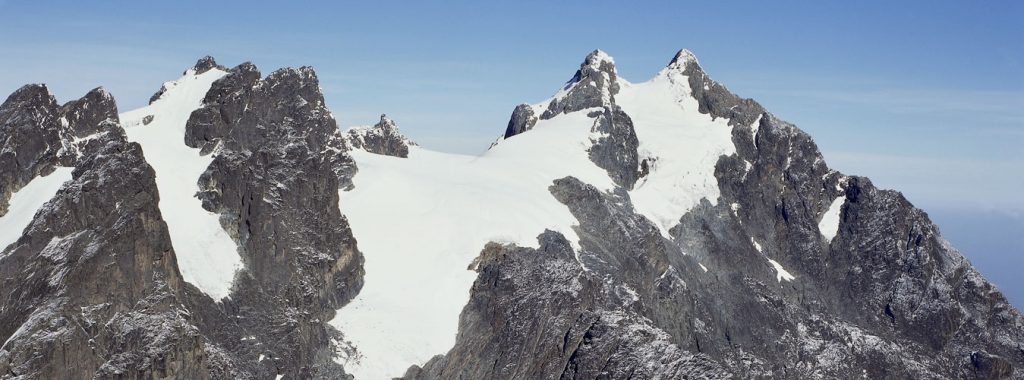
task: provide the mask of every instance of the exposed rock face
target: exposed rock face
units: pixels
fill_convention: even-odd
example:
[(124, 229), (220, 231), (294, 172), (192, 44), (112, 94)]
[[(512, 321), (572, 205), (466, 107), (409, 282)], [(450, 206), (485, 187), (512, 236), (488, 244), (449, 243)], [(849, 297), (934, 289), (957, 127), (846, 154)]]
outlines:
[(197, 326), (234, 360), (231, 365), (233, 376), (271, 377), (280, 374), (295, 378), (344, 376), (342, 368), (333, 362), (332, 338), (338, 333), (327, 325), (337, 309), (354, 297), (362, 285), (362, 259), (347, 223), (338, 208), (338, 189), (347, 186), (355, 169), (333, 117), (325, 106), (316, 75), (310, 67), (278, 70), (261, 80), (256, 67), (246, 62), (215, 82), (204, 100), (205, 106), (193, 112), (186, 129), (186, 144), (217, 154), (200, 181), (200, 196), (206, 209), (220, 214), (223, 226), (239, 243), (245, 269), (236, 279), (231, 299), (214, 305), (208, 298), (196, 296), (197, 309), (203, 310)]
[(57, 166), (73, 166), (83, 155), (82, 151), (91, 144), (98, 133), (114, 129), (118, 121), (117, 110), (112, 97), (102, 88), (93, 89), (85, 97), (60, 106), (44, 85), (27, 85), (14, 92), (0, 107), (0, 139), (3, 143), (0, 153), (0, 216), (6, 214), (11, 195), (37, 176), (49, 174)]
[(614, 62), (607, 54), (599, 50), (595, 50), (588, 55), (572, 78), (566, 85), (564, 89), (566, 92), (564, 96), (557, 96), (548, 104), (546, 110), (541, 114), (540, 119), (549, 119), (561, 114), (593, 108), (614, 106), (614, 96), (619, 90), (619, 84)]
[[(613, 179), (608, 192), (570, 176), (555, 180), (547, 190), (577, 221), (575, 242), (553, 231), (538, 231), (538, 249), (488, 243), (471, 267), (477, 277), (459, 321), (457, 341), (449, 351), (405, 372), (408, 379), (779, 378), (1024, 378), (1024, 318), (941, 237), (937, 227), (898, 192), (876, 189), (867, 178), (847, 176), (828, 168), (810, 136), (708, 78), (691, 53), (682, 50), (667, 66), (684, 76), (700, 113), (727, 120), (735, 153), (717, 157), (713, 178), (721, 195), (700, 200), (670, 229), (660, 227), (635, 208), (631, 190), (645, 174), (632, 117), (615, 102), (622, 88), (610, 57), (597, 50), (588, 56), (570, 83), (548, 105), (516, 107), (505, 133), (506, 140), (565, 113), (585, 112), (590, 123), (589, 159)], [(204, 209), (219, 214), (222, 226), (237, 241), (243, 264), (229, 297), (217, 302), (182, 279), (160, 205), (155, 173), (138, 144), (126, 142), (113, 98), (100, 88), (62, 106), (40, 84), (21, 87), (0, 106), (0, 217), (5, 213), (12, 193), (59, 166), (74, 166), (73, 177), (34, 217), (23, 235), (0, 254), (0, 378), (349, 378), (336, 358), (345, 334), (325, 323), (362, 288), (364, 260), (345, 216), (339, 210), (339, 189), (351, 188), (357, 170), (349, 149), (408, 158), (413, 143), (400, 134), (395, 123), (383, 116), (377, 125), (342, 133), (324, 103), (315, 72), (309, 68), (278, 70), (264, 78), (253, 64), (243, 63), (215, 82), (186, 124), (183, 143), (213, 157), (198, 183)], [(189, 73), (226, 69), (205, 56)], [(821, 227), (829, 213), (835, 216), (834, 236)]]
[[(4, 302), (0, 312), (0, 335), (6, 342), (0, 351), (0, 377), (49, 378), (125, 377), (130, 378), (200, 378), (345, 377), (343, 369), (333, 361), (334, 343), (342, 336), (324, 323), (362, 287), (362, 258), (338, 206), (338, 189), (349, 185), (355, 169), (341, 133), (323, 103), (315, 75), (310, 68), (280, 70), (263, 80), (253, 65), (244, 63), (217, 82), (189, 121), (185, 140), (178, 142), (218, 154), (200, 181), (204, 206), (221, 214), (223, 223), (241, 245), (245, 269), (237, 276), (231, 297), (218, 303), (181, 279), (165, 223), (161, 219), (154, 174), (135, 143), (126, 143), (112, 99), (101, 89), (60, 108), (42, 86), (26, 86), (2, 107), (3, 140), (9, 142), (7, 160), (23, 164), (3, 173), (24, 183), (57, 165), (75, 165), (74, 179), (40, 212), (20, 240), (0, 256)], [(224, 69), (207, 57), (189, 72)]]
[(215, 59), (208, 55), (199, 59), (192, 69), (192, 70), (196, 75), (204, 73), (212, 69), (216, 68), (227, 72), (227, 68), (216, 63)]
[[(616, 184), (630, 190), (642, 173), (637, 152), (638, 142), (631, 118), (615, 103), (615, 96), (619, 91), (620, 87), (614, 63), (610, 56), (599, 50), (595, 50), (587, 56), (573, 77), (566, 85), (561, 93), (544, 106), (544, 111), (538, 118), (545, 121), (561, 114), (591, 109), (588, 116), (594, 119), (592, 143), (589, 156), (598, 167), (605, 169)], [(531, 129), (537, 122), (533, 108), (524, 104), (515, 108), (503, 138), (507, 139)]]
[[(469, 305), (463, 311), (457, 343), (447, 354), (408, 371), (406, 378), (575, 378), (575, 373), (546, 369), (573, 363), (564, 349), (586, 315), (624, 312), (644, 322), (678, 350), (708, 362), (708, 367), (689, 367), (668, 377), (729, 375), (745, 378), (1024, 378), (1024, 318), (939, 235), (936, 227), (897, 192), (875, 189), (866, 178), (845, 176), (828, 168), (808, 134), (766, 112), (753, 100), (739, 98), (706, 76), (691, 53), (682, 50), (668, 66), (686, 75), (700, 112), (728, 119), (737, 153), (719, 158), (715, 175), (722, 193), (715, 204), (705, 199), (682, 218), (666, 239), (650, 221), (634, 212), (625, 186), (608, 194), (570, 177), (556, 181), (550, 190), (578, 219), (581, 250), (576, 254), (583, 267), (555, 268), (547, 261), (553, 246), (543, 235), (540, 250), (492, 245), (484, 249)], [(823, 237), (818, 222), (836, 198), (844, 199), (836, 237)], [(601, 356), (602, 370), (580, 377), (627, 377), (633, 367)], [(619, 341), (629, 336), (630, 328), (604, 328), (601, 340)], [(523, 341), (536, 352), (534, 361), (509, 359), (527, 355), (516, 350)], [(507, 263), (528, 261), (533, 272), (512, 271)], [(635, 377), (656, 378), (661, 374), (646, 372)], [(602, 291), (593, 291), (592, 283), (601, 284)], [(588, 104), (582, 100), (557, 104)]]
[[(161, 220), (153, 171), (143, 160), (139, 145), (126, 143), (123, 132), (115, 124), (111, 130), (94, 138), (76, 164), (72, 181), (68, 182), (51, 201), (38, 212), (22, 237), (0, 254), (0, 294), (3, 300), (0, 316), (0, 373), (2, 378), (208, 378), (207, 365), (208, 357), (203, 340), (178, 296), (184, 284), (179, 275), (165, 224)], [(93, 132), (87, 127), (100, 128), (116, 111), (108, 96), (94, 92), (62, 109), (77, 136)], [(37, 102), (33, 116), (52, 114), (55, 105), (41, 87), (29, 88)], [(39, 124), (21, 126), (34, 127), (48, 137), (46, 120), (29, 119)], [(38, 162), (54, 162), (56, 152), (46, 151)], [(30, 174), (34, 169), (30, 166), (21, 168)], [(38, 112), (40, 106), (51, 111)]]
[(352, 147), (356, 149), (362, 149), (372, 153), (407, 158), (410, 146), (416, 146), (416, 143), (403, 136), (399, 131), (396, 123), (385, 115), (382, 114), (379, 122), (371, 127), (355, 127), (348, 130), (346, 136), (347, 140)]
[(519, 104), (514, 110), (507, 127), (503, 138), (507, 139), (519, 134), (527, 131), (533, 128), (537, 121), (537, 117), (534, 112), (533, 107), (526, 104)]
[(617, 106), (613, 108), (605, 107), (600, 111), (593, 111), (588, 115), (594, 118), (593, 130), (598, 136), (589, 151), (589, 157), (597, 166), (606, 170), (613, 181), (620, 186), (630, 190), (639, 178), (641, 173), (637, 149), (639, 143), (631, 120), (628, 115)]
[(11, 195), (37, 176), (52, 172), (57, 160), (56, 147), (60, 145), (59, 129), (57, 125), (57, 105), (55, 100), (43, 85), (27, 85), (13, 93), (0, 107), (0, 126), (4, 136), (3, 149), (0, 153), (0, 215), (6, 214)]
[(668, 335), (653, 326), (627, 303), (621, 303), (616, 288), (596, 273), (584, 271), (565, 238), (555, 232), (547, 231), (538, 237), (540, 249), (533, 249), (491, 244), (484, 249), (476, 265), (479, 276), (472, 289), (473, 297), (462, 313), (458, 343), (447, 355), (436, 357), (421, 368), (413, 367), (405, 374), (408, 379), (457, 379), (494, 378), (510, 379), (677, 378), (709, 379), (728, 378), (728, 373), (706, 357), (685, 352), (669, 341)]

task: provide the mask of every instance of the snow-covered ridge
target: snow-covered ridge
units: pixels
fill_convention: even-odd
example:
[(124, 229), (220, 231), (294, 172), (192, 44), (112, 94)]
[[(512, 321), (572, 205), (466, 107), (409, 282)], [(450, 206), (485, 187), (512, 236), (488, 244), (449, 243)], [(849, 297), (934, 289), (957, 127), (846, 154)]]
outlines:
[(184, 139), (186, 124), (192, 112), (202, 106), (202, 101), (213, 82), (228, 73), (218, 68), (214, 68), (197, 75), (192, 69), (178, 80), (166, 83), (161, 96), (149, 105), (120, 115), (128, 140), (141, 144), (145, 159), (154, 168), (160, 199), (159, 204), (162, 215), (167, 224), (179, 268), (184, 279), (217, 300), (229, 296), (235, 273), (242, 266), (236, 243), (222, 228), (217, 214), (205, 210), (197, 196), (199, 178), (213, 160), (213, 154), (200, 155), (200, 150), (187, 146)]
[(2, 251), (21, 237), (23, 231), (31, 222), (37, 211), (47, 202), (54, 197), (63, 184), (72, 179), (72, 172), (74, 168), (66, 167), (57, 167), (50, 175), (36, 177), (23, 187), (12, 195), (8, 212), (0, 217), (0, 251)]
[(564, 234), (577, 250), (579, 239), (571, 227), (580, 223), (547, 190), (554, 180), (570, 175), (606, 191), (616, 187), (606, 171), (596, 166), (587, 153), (595, 143), (595, 119), (587, 115), (601, 107), (564, 111), (550, 108), (569, 96), (576, 86), (591, 86), (601, 91), (597, 99), (606, 106), (611, 106), (613, 85), (620, 92), (613, 99), (633, 119), (642, 157), (651, 160), (651, 172), (629, 193), (637, 210), (653, 221), (666, 233), (703, 197), (714, 203), (720, 196), (713, 170), (720, 156), (735, 153), (728, 120), (701, 114), (680, 69), (668, 67), (648, 82), (631, 84), (608, 73), (611, 57), (597, 50), (581, 65), (581, 72), (604, 81), (602, 86), (588, 80), (572, 82), (544, 102), (530, 106), (535, 115), (544, 114), (529, 131), (497, 143), (482, 156), (464, 156), (411, 147), (407, 160), (353, 150), (359, 171), (354, 178), (354, 190), (340, 192), (340, 208), (349, 221), (365, 259), (365, 285), (354, 301), (339, 311), (333, 323), (357, 350), (355, 356), (340, 358), (346, 369), (360, 379), (399, 377), (410, 364), (421, 364), (451, 348), (456, 338), (459, 314), (467, 301), (476, 273), (467, 269), (487, 242), (494, 241), (534, 247), (537, 236), (547, 228)]
[(487, 242), (494, 241), (536, 247), (536, 237), (547, 228), (562, 233), (572, 242), (579, 241), (571, 226), (578, 223), (571, 213), (549, 193), (548, 188), (555, 179), (571, 175), (606, 190), (615, 186), (605, 171), (595, 166), (587, 157), (592, 123), (585, 110), (539, 121), (535, 130), (517, 137), (515, 143), (499, 144), (481, 157), (442, 153), (412, 146), (406, 159), (354, 150), (352, 154), (359, 168), (353, 190), (340, 192), (340, 209), (348, 219), (365, 257), (365, 284), (358, 296), (339, 312), (333, 323), (358, 350), (360, 356), (343, 359), (346, 369), (360, 379), (376, 379), (400, 376), (409, 365), (422, 364), (435, 355), (446, 352), (455, 342), (459, 314), (469, 298), (469, 290), (477, 274), (467, 269)]

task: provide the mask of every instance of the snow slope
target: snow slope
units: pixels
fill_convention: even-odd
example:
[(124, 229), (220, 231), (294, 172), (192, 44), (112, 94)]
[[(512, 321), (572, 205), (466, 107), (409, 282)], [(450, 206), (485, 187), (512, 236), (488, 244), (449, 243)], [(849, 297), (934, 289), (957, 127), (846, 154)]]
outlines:
[[(200, 155), (200, 151), (187, 146), (184, 141), (186, 123), (193, 110), (201, 106), (202, 100), (214, 81), (227, 73), (218, 69), (212, 69), (196, 76), (191, 70), (178, 80), (165, 84), (166, 90), (160, 99), (149, 105), (120, 115), (128, 139), (141, 144), (145, 159), (154, 169), (160, 198), (159, 207), (167, 224), (182, 277), (216, 300), (229, 296), (235, 272), (241, 268), (241, 259), (237, 251), (237, 245), (221, 227), (218, 214), (206, 211), (197, 197), (199, 178), (213, 160), (214, 154)], [(154, 119), (147, 125), (142, 120), (149, 115)]]
[[(356, 355), (339, 359), (357, 379), (379, 379), (402, 375), (409, 365), (420, 364), (452, 347), (456, 337), (459, 314), (469, 298), (469, 290), (477, 275), (467, 268), (488, 241), (514, 243), (523, 246), (536, 246), (535, 237), (545, 229), (561, 232), (574, 244), (579, 240), (571, 227), (579, 222), (547, 191), (553, 180), (570, 175), (607, 191), (615, 186), (605, 171), (592, 163), (587, 152), (594, 142), (593, 119), (587, 117), (588, 109), (541, 120), (529, 131), (499, 142), (482, 156), (452, 155), (413, 147), (407, 159), (372, 154), (357, 150), (353, 155), (359, 168), (352, 191), (341, 191), (340, 209), (348, 218), (365, 258), (365, 285), (354, 301), (342, 309), (332, 322), (356, 349)], [(643, 158), (657, 158), (649, 175), (630, 194), (638, 211), (655, 222), (665, 233), (703, 197), (716, 202), (719, 194), (713, 168), (721, 155), (735, 152), (727, 121), (699, 113), (684, 76), (670, 67), (645, 84), (622, 82), (616, 101), (633, 119)], [(532, 107), (539, 115), (549, 100)], [(554, 98), (568, 93), (564, 87)]]
[(55, 171), (46, 176), (36, 177), (25, 186), (12, 195), (7, 213), (0, 217), (0, 251), (4, 250), (7, 246), (17, 241), (25, 229), (31, 222), (37, 210), (52, 198), (64, 183), (72, 178), (73, 167), (57, 167)]
[(571, 175), (604, 190), (615, 186), (605, 171), (595, 166), (586, 155), (593, 121), (584, 110), (537, 123), (533, 130), (498, 145), (480, 157), (441, 153), (413, 147), (407, 159), (373, 154), (358, 150), (352, 152), (360, 170), (354, 179), (355, 189), (341, 192), (340, 208), (347, 218), (365, 256), (365, 284), (355, 300), (341, 310), (332, 322), (358, 350), (358, 356), (342, 359), (345, 369), (360, 379), (381, 379), (402, 375), (409, 365), (422, 364), (435, 355), (444, 353), (454, 345), (459, 314), (469, 298), (469, 290), (477, 274), (468, 268), (488, 241), (494, 241), (536, 247), (536, 237), (546, 229), (562, 232), (572, 243), (579, 240), (571, 226), (579, 223), (566, 208), (547, 191), (553, 180)]
[(691, 96), (687, 78), (675, 67), (670, 66), (662, 70), (652, 79), (644, 83), (632, 84), (620, 80), (620, 91), (615, 101), (632, 119), (639, 144), (640, 159), (649, 159), (651, 172), (637, 183), (629, 195), (637, 211), (652, 221), (668, 236), (668, 230), (677, 224), (681, 217), (705, 197), (715, 205), (720, 193), (714, 173), (715, 166), (721, 155), (729, 155), (735, 152), (728, 119), (720, 118), (713, 120), (710, 115), (699, 113), (697, 100)]

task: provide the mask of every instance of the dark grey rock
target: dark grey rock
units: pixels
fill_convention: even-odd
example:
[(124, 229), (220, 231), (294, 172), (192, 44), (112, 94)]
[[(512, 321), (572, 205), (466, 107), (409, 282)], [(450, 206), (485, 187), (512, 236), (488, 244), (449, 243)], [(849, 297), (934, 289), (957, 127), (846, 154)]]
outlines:
[(642, 172), (638, 160), (638, 147), (639, 143), (631, 118), (616, 105), (614, 108), (606, 107), (600, 112), (595, 112), (589, 115), (595, 119), (593, 131), (598, 133), (598, 137), (588, 152), (589, 158), (599, 167), (606, 170), (616, 184), (627, 189), (632, 189)]
[(0, 140), (4, 144), (0, 148), (0, 216), (6, 214), (10, 197), (35, 177), (49, 174), (58, 166), (74, 166), (96, 140), (88, 136), (96, 137), (100, 133), (118, 129), (117, 109), (112, 97), (102, 88), (93, 89), (84, 97), (60, 106), (44, 85), (27, 85), (14, 92), (0, 107)]
[(422, 367), (412, 367), (407, 371), (406, 379), (479, 379), (486, 378), (521, 379), (667, 378), (714, 379), (730, 377), (720, 366), (702, 355), (687, 352), (668, 341), (667, 335), (630, 310), (608, 302), (613, 289), (600, 277), (584, 270), (576, 260), (567, 240), (559, 234), (548, 231), (538, 237), (540, 248), (535, 249), (489, 244), (474, 264), (479, 276), (472, 289), (472, 298), (461, 315), (459, 333), (455, 347), (445, 355), (434, 358)]
[(349, 130), (346, 135), (347, 140), (352, 147), (356, 149), (362, 149), (372, 153), (392, 156), (406, 158), (408, 157), (410, 146), (416, 146), (416, 144), (400, 133), (396, 123), (385, 115), (382, 114), (379, 122), (371, 127), (356, 127)]
[(0, 350), (0, 378), (208, 378), (207, 363), (212, 354), (205, 351), (203, 338), (190, 321), (190, 315), (178, 295), (184, 283), (178, 273), (167, 229), (160, 215), (153, 170), (143, 161), (140, 146), (126, 143), (120, 130), (101, 135), (99, 148), (79, 162), (71, 180), (37, 214), (23, 236), (0, 255), (0, 295), (4, 301), (0, 313), (0, 340), (5, 342)]
[[(675, 243), (721, 276), (734, 279), (713, 284), (717, 298), (714, 312), (721, 316), (757, 315), (758, 328), (740, 335), (730, 330), (728, 345), (700, 343), (724, 355), (723, 363), (737, 374), (750, 369), (733, 346), (743, 347), (742, 355), (761, 358), (747, 362), (775, 363), (775, 367), (753, 368), (771, 377), (800, 377), (823, 374), (827, 377), (911, 377), (915, 378), (972, 377), (977, 369), (968, 359), (974, 351), (1000, 358), (992, 368), (1014, 367), (992, 371), (997, 376), (1019, 377), (1024, 358), (1024, 318), (944, 240), (930, 220), (898, 193), (875, 189), (866, 178), (845, 176), (829, 169), (808, 134), (764, 111), (758, 103), (732, 95), (724, 87), (710, 80), (691, 56), (682, 53), (670, 64), (684, 69), (702, 112), (729, 118), (737, 153), (720, 159), (715, 171), (722, 194), (715, 207), (707, 202), (691, 211), (672, 232)], [(821, 236), (816, 223), (836, 197), (846, 197), (838, 236), (829, 241)], [(773, 258), (797, 277), (792, 283), (758, 279), (767, 286), (747, 286), (765, 258)], [(718, 328), (730, 328), (755, 322), (739, 319)], [(759, 341), (757, 335), (779, 336), (780, 341)], [(751, 247), (750, 238), (761, 244), (764, 254)]]
[(612, 106), (614, 95), (618, 93), (619, 87), (615, 65), (605, 53), (599, 50), (595, 50), (588, 55), (573, 77), (565, 86), (567, 92), (564, 96), (558, 97), (552, 100), (539, 118), (546, 120), (563, 113), (568, 113), (598, 107), (605, 107)]
[(10, 95), (0, 107), (0, 141), (4, 142), (0, 155), (0, 215), (6, 214), (11, 195), (36, 177), (52, 172), (57, 160), (56, 147), (60, 146), (60, 139), (58, 119), (59, 111), (56, 101), (44, 85), (26, 85)]
[(505, 132), (504, 137), (506, 139), (532, 129), (538, 120), (531, 106), (526, 104), (519, 104), (514, 110), (511, 117)]
[[(245, 269), (237, 274), (231, 298), (218, 303), (194, 291), (189, 294), (198, 311), (197, 326), (229, 358), (232, 375), (266, 378), (281, 374), (294, 378), (334, 378), (346, 376), (342, 368), (333, 361), (333, 342), (341, 337), (326, 322), (362, 288), (362, 258), (345, 218), (340, 214), (338, 190), (347, 186), (356, 169), (334, 119), (326, 108), (315, 72), (309, 67), (278, 70), (261, 80), (255, 67), (244, 63), (214, 83), (206, 96), (203, 107), (193, 112), (187, 124), (185, 144), (216, 154), (208, 170), (200, 178), (199, 185), (204, 207), (221, 215), (222, 224), (238, 243)], [(260, 354), (270, 359), (258, 362)]]
[(732, 93), (724, 86), (714, 81), (706, 74), (694, 55), (687, 50), (683, 49), (678, 52), (667, 67), (680, 71), (687, 76), (693, 97), (698, 100), (699, 112), (709, 114), (714, 118), (724, 117), (729, 119), (732, 126), (748, 126), (765, 111), (762, 106), (752, 99), (743, 99)]
[(97, 126), (106, 121), (112, 122), (116, 124), (119, 120), (117, 107), (113, 97), (101, 87), (92, 90), (81, 99), (70, 101), (61, 107), (60, 113), (68, 125), (66, 129), (67, 133), (74, 137), (81, 138), (97, 133)]
[[(876, 189), (868, 179), (829, 170), (810, 136), (710, 79), (690, 53), (682, 50), (668, 66), (687, 75), (700, 112), (729, 119), (737, 153), (719, 158), (715, 172), (721, 198), (699, 202), (666, 235), (633, 208), (628, 191), (650, 164), (637, 161), (637, 141), (630, 117), (615, 104), (615, 67), (601, 52), (591, 53), (562, 94), (538, 118), (528, 106), (516, 107), (505, 138), (530, 130), (536, 121), (563, 113), (590, 109), (594, 135), (590, 158), (620, 185), (608, 193), (570, 177), (554, 181), (549, 190), (578, 219), (579, 250), (574, 250), (564, 236), (550, 231), (540, 233), (537, 249), (489, 243), (472, 267), (479, 274), (460, 318), (456, 346), (419, 367), (410, 367), (406, 379), (461, 378), (1024, 378), (1024, 317), (941, 236), (936, 226), (898, 192)], [(204, 207), (221, 215), (222, 226), (238, 242), (245, 269), (237, 275), (231, 297), (217, 303), (181, 278), (159, 206), (154, 176), (138, 145), (125, 142), (113, 99), (100, 88), (61, 107), (40, 84), (22, 87), (0, 106), (0, 212), (12, 193), (57, 166), (75, 166), (74, 177), (36, 216), (21, 238), (0, 254), (0, 378), (348, 378), (333, 357), (345, 335), (325, 323), (362, 288), (363, 268), (355, 237), (338, 207), (338, 190), (350, 187), (356, 170), (349, 148), (405, 157), (410, 143), (389, 119), (358, 134), (342, 134), (324, 102), (315, 73), (309, 68), (279, 70), (262, 79), (256, 67), (246, 62), (215, 82), (187, 124), (183, 142), (215, 157), (199, 182)], [(817, 230), (820, 217), (836, 197), (845, 198), (838, 234), (829, 241)], [(771, 258), (795, 276), (792, 281), (779, 281)], [(205, 57), (193, 70), (221, 68)]]
[[(694, 353), (728, 375), (751, 378), (1020, 378), (1024, 359), (1024, 318), (941, 237), (932, 222), (898, 193), (875, 189), (866, 178), (845, 176), (828, 168), (808, 134), (766, 112), (754, 101), (740, 98), (709, 78), (690, 53), (682, 50), (669, 65), (687, 75), (701, 112), (729, 119), (738, 153), (720, 158), (715, 174), (722, 194), (718, 200), (704, 200), (680, 219), (667, 240), (652, 223), (634, 212), (624, 186), (608, 194), (572, 178), (556, 180), (551, 194), (567, 206), (580, 223), (576, 230), (582, 249), (575, 253), (583, 267), (554, 267), (545, 261), (554, 247), (543, 239), (539, 250), (492, 245), (485, 249), (469, 304), (463, 312), (457, 344), (451, 351), (407, 372), (406, 378), (571, 377), (578, 373), (547, 371), (544, 363), (568, 363), (557, 349), (576, 338), (577, 321), (559, 313), (595, 322), (597, 314), (622, 312), (643, 320), (681, 351)], [(818, 220), (836, 197), (845, 197), (839, 234), (829, 242), (818, 232)], [(579, 372), (585, 377), (627, 377), (621, 364), (600, 355), (591, 359), (603, 364), (600, 373)], [(620, 325), (599, 330), (604, 341), (622, 339), (630, 330)], [(594, 104), (591, 91), (577, 100), (552, 102), (554, 109), (566, 104)], [(780, 281), (770, 258), (797, 277), (791, 281)], [(597, 126), (614, 111), (607, 107), (590, 115)], [(522, 346), (547, 348), (528, 360)], [(563, 247), (559, 257), (570, 257), (574, 252)], [(656, 377), (650, 373), (631, 374), (638, 378)], [(510, 262), (530, 269), (512, 270)]]
[(208, 55), (199, 59), (193, 67), (192, 69), (196, 75), (204, 73), (215, 68), (220, 70), (227, 71), (225, 67), (217, 64), (214, 58)]

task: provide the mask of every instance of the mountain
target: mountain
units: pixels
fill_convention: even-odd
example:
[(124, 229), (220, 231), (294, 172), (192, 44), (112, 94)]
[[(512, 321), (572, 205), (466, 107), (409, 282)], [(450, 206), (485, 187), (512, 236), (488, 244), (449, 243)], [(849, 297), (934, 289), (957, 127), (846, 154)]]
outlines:
[(265, 76), (250, 62), (228, 69), (205, 56), (176, 80), (165, 83), (144, 108), (119, 113), (112, 96), (100, 89), (60, 106), (43, 85), (25, 85), (0, 105), (0, 340), (0, 378), (321, 378), (494, 379), (859, 378), (1024, 378), (1024, 317), (940, 235), (937, 227), (898, 192), (875, 188), (868, 179), (830, 170), (809, 135), (710, 79), (693, 54), (683, 49), (651, 80), (634, 84), (618, 76), (613, 58), (598, 50), (588, 55), (570, 80), (546, 101), (516, 106), (502, 135), (479, 157), (442, 153), (422, 148), (401, 134), (397, 123), (383, 115), (376, 125), (340, 131), (311, 68), (282, 69)]

